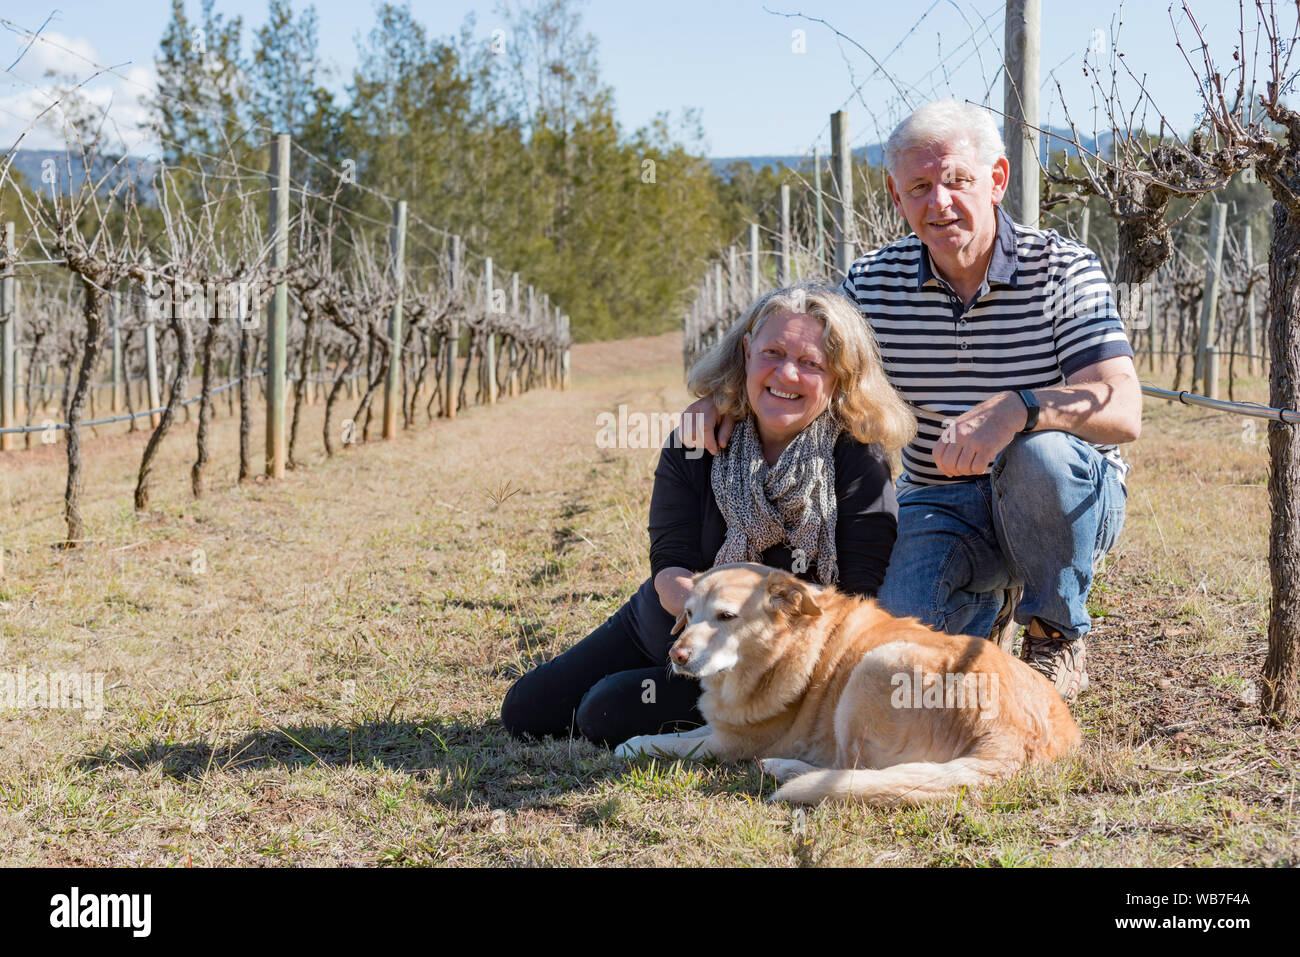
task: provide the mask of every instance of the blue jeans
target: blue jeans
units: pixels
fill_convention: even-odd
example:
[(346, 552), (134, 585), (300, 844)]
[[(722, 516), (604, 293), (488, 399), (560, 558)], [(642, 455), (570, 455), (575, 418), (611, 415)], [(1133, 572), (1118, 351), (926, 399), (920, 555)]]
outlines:
[(915, 616), (934, 628), (950, 633), (988, 637), (1001, 605), (1001, 590), (1019, 584), (1025, 590), (1014, 615), (1017, 622), (1026, 625), (1034, 616), (1069, 639), (1084, 636), (1092, 625), (1085, 603), (1092, 583), (1094, 564), (1114, 546), (1124, 523), (1127, 491), (1116, 468), (1086, 442), (1058, 430), (1017, 436), (995, 461), (990, 475), (950, 485), (922, 486), (901, 477), (898, 484), (899, 521), (898, 536), (878, 601), (885, 609), (898, 616)]

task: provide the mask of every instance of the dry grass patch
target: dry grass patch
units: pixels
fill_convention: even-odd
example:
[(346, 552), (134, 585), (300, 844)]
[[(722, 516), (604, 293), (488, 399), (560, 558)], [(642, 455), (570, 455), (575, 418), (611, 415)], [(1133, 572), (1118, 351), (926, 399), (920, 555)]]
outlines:
[(180, 425), (161, 451), (153, 511), (137, 518), (128, 507), (144, 436), (105, 436), (87, 442), (86, 514), (95, 542), (61, 553), (62, 447), (0, 457), (0, 505), (5, 511), (0, 669), (102, 671), (107, 709), (98, 722), (71, 710), (0, 712), (0, 855), (9, 864), (270, 865), (1134, 865), (1279, 864), (1300, 861), (1295, 800), (1298, 736), (1263, 728), (1249, 699), (1263, 653), (1267, 607), (1265, 450), (1244, 440), (1241, 419), (1149, 402), (1145, 434), (1128, 455), (1134, 467), (1127, 529), (1097, 581), (1091, 691), (1077, 708), (1087, 745), (1076, 758), (931, 807), (890, 812), (853, 806), (798, 811), (763, 801), (776, 788), (754, 765), (624, 764), (582, 741), (519, 745), (496, 721), (500, 699), (515, 676), (580, 639), (623, 602), (647, 573), (645, 524), (656, 450), (596, 448), (596, 415), (625, 403), (635, 412), (678, 411), (686, 404), (676, 336), (576, 347), (572, 392), (530, 394), (322, 459), (319, 406), (307, 412), (305, 465), (281, 483), (234, 487), (236, 438), (231, 419), (217, 420), (209, 498), (189, 500), (193, 426)]

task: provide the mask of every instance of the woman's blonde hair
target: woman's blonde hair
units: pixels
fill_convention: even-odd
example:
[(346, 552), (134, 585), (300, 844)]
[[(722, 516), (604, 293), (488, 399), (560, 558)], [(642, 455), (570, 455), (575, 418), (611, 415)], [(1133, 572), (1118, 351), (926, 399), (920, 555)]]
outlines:
[(915, 415), (885, 377), (881, 355), (870, 327), (854, 305), (835, 288), (818, 283), (802, 283), (770, 292), (759, 299), (693, 367), (688, 375), (687, 388), (698, 397), (711, 397), (720, 413), (740, 419), (751, 414), (746, 387), (745, 335), (757, 333), (769, 316), (784, 311), (819, 319), (824, 325), (822, 343), (835, 385), (829, 407), (853, 438), (862, 443), (879, 443), (886, 451), (893, 452), (910, 442), (916, 431)]

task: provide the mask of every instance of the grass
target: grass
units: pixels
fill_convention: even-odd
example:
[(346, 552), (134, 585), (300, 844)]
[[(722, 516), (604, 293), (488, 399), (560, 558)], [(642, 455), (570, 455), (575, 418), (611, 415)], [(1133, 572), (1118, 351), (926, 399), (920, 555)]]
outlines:
[[(1268, 602), (1266, 452), (1235, 417), (1148, 400), (1144, 436), (1126, 451), (1133, 468), (1127, 525), (1092, 594), (1096, 639), (1089, 647), (1093, 687), (1076, 708), (1086, 745), (1074, 758), (926, 808), (888, 812), (853, 806), (802, 810), (765, 803), (776, 786), (755, 764), (625, 763), (582, 741), (513, 742), (497, 722), (498, 704), (514, 677), (579, 640), (624, 601), (647, 573), (645, 524), (656, 450), (597, 448), (596, 415), (626, 403), (632, 412), (678, 411), (686, 403), (675, 336), (577, 347), (573, 391), (531, 393), (323, 459), (319, 407), (309, 410), (303, 433), (307, 464), (278, 483), (235, 487), (235, 423), (218, 418), (208, 498), (192, 502), (187, 489), (194, 426), (180, 425), (162, 449), (152, 511), (136, 517), (128, 504), (144, 436), (104, 435), (86, 442), (88, 546), (68, 553), (51, 547), (61, 537), (62, 445), (0, 456), (5, 572), (0, 581), (0, 672), (103, 671), (106, 713), (95, 722), (72, 710), (0, 710), (0, 859), (13, 865), (483, 865), (1076, 866), (1296, 864), (1300, 858), (1295, 798), (1300, 737), (1261, 725), (1250, 699), (1263, 656)], [(1246, 398), (1266, 398), (1259, 381), (1244, 384)]]

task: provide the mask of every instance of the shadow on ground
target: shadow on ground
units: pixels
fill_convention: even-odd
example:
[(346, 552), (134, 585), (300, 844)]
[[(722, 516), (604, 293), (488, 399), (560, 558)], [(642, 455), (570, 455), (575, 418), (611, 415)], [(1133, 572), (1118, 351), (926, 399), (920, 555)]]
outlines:
[(235, 775), (271, 769), (293, 770), (321, 768), (373, 770), (384, 769), (410, 774), (426, 785), (422, 794), (431, 805), (460, 806), (474, 803), (507, 809), (547, 802), (565, 792), (586, 789), (623, 774), (626, 766), (604, 749), (581, 740), (548, 740), (530, 745), (513, 740), (498, 724), (434, 720), (423, 722), (377, 721), (352, 725), (299, 725), (257, 732), (214, 748), (208, 740), (174, 744), (156, 740), (128, 748), (105, 747), (74, 762), (82, 770), (126, 769), (144, 774), (156, 770), (179, 781), (198, 781), (210, 774)]

